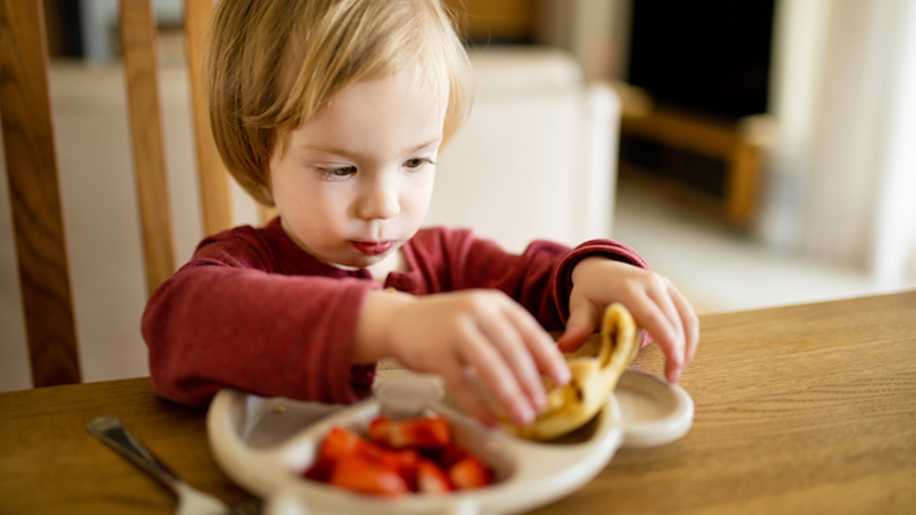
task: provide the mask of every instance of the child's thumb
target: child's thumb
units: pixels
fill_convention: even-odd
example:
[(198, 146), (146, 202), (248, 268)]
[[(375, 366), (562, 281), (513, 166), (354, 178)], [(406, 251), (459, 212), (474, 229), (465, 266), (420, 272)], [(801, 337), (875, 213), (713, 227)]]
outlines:
[(589, 338), (596, 328), (598, 319), (597, 315), (597, 311), (591, 302), (583, 298), (572, 300), (570, 306), (570, 314), (565, 331), (558, 341), (558, 345), (561, 351), (566, 352), (571, 352), (575, 350), (585, 342)]

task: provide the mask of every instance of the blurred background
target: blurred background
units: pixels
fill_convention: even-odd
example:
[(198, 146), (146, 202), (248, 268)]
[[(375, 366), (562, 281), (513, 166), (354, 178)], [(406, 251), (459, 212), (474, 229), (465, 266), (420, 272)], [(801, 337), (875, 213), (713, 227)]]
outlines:
[[(614, 237), (636, 248), (656, 270), (672, 279), (703, 313), (807, 302), (910, 288), (916, 283), (916, 94), (916, 2), (910, 0), (704, 0), (696, 3), (655, 0), (449, 0), (471, 50), (477, 84), (473, 116), (444, 153), (430, 223), (470, 226), (516, 251), (536, 236), (574, 244), (590, 236)], [(116, 0), (45, 1), (50, 87), (68, 253), (84, 382), (146, 375), (146, 356), (138, 322), (146, 299), (129, 141)], [(155, 0), (160, 88), (177, 260), (185, 262), (202, 236), (192, 149), (181, 0)], [(0, 391), (30, 387), (8, 187), (0, 184), (0, 239)], [(259, 223), (256, 206), (235, 189), (234, 204), (236, 223)]]

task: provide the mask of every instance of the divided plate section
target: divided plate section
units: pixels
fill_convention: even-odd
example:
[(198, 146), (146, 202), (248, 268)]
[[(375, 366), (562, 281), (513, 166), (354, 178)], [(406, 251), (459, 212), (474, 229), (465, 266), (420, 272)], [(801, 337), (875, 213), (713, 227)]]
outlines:
[(614, 395), (620, 407), (624, 435), (623, 447), (656, 447), (670, 443), (680, 438), (687, 433), (692, 425), (694, 410), (693, 400), (681, 386), (669, 384), (653, 375), (633, 370), (629, 370), (621, 376)]
[[(345, 512), (365, 515), (403, 513), (510, 513), (531, 509), (571, 493), (594, 477), (612, 458), (621, 443), (628, 447), (658, 446), (680, 438), (691, 428), (694, 402), (680, 386), (668, 384), (654, 376), (631, 370), (622, 375), (614, 395), (594, 419), (577, 431), (549, 443), (523, 441), (499, 429), (488, 428), (445, 404), (441, 387), (427, 376), (418, 378), (404, 373), (378, 382), (375, 397), (351, 406), (327, 405), (276, 398), (264, 398), (229, 390), (221, 391), (211, 405), (207, 420), (211, 446), (217, 462), (236, 483), (267, 499), (294, 500), (311, 513)], [(488, 463), (496, 473), (496, 483), (485, 488), (446, 495), (414, 494), (391, 500), (360, 495), (301, 477), (316, 457), (320, 443), (333, 426), (343, 426), (365, 434), (369, 422), (380, 413), (396, 419), (420, 415), (433, 412), (449, 420), (457, 442)]]
[(227, 474), (240, 485), (265, 498), (298, 499), (305, 508), (317, 512), (344, 512), (368, 514), (411, 513), (505, 513), (526, 510), (568, 494), (589, 480), (605, 466), (621, 443), (623, 435), (619, 410), (614, 400), (572, 440), (555, 444), (540, 444), (519, 440), (497, 429), (490, 429), (438, 402), (416, 407), (415, 413), (405, 413), (403, 403), (395, 407), (403, 417), (435, 412), (447, 419), (453, 428), (456, 442), (487, 462), (496, 472), (496, 482), (489, 487), (446, 495), (410, 495), (391, 500), (359, 495), (301, 477), (300, 473), (308, 467), (316, 457), (319, 443), (333, 426), (342, 426), (364, 432), (371, 420), (387, 408), (379, 399), (371, 399), (333, 413), (295, 433), (292, 428), (314, 414), (311, 404), (281, 399), (264, 399), (225, 389), (212, 402), (208, 419), (208, 429), (215, 458)]

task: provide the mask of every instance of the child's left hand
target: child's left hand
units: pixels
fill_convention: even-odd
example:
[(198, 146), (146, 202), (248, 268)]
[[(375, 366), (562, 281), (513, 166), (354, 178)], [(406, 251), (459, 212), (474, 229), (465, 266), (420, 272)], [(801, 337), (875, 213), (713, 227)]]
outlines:
[(611, 303), (620, 302), (631, 312), (637, 325), (647, 330), (652, 340), (660, 346), (666, 357), (666, 377), (669, 382), (676, 383), (696, 352), (699, 334), (699, 321), (691, 305), (669, 280), (654, 272), (624, 263), (601, 257), (589, 257), (577, 264), (572, 273), (573, 287), (569, 298), (570, 315), (566, 330), (558, 342), (560, 349), (566, 352), (574, 350), (587, 340), (592, 333), (598, 329), (603, 311)]

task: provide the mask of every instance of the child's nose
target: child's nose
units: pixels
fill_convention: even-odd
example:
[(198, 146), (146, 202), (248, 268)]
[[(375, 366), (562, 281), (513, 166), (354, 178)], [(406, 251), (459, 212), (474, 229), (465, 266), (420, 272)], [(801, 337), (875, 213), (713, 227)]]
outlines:
[(397, 192), (394, 187), (383, 185), (378, 185), (373, 187), (364, 194), (358, 205), (357, 214), (361, 219), (369, 220), (376, 219), (388, 219), (399, 215), (400, 209)]

